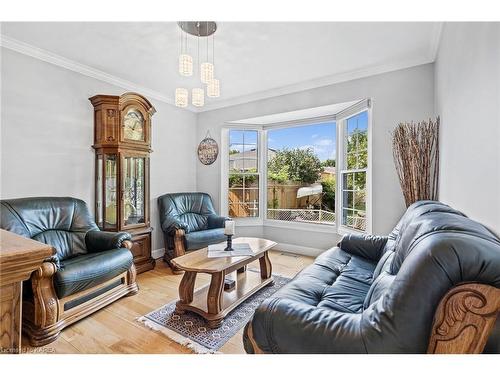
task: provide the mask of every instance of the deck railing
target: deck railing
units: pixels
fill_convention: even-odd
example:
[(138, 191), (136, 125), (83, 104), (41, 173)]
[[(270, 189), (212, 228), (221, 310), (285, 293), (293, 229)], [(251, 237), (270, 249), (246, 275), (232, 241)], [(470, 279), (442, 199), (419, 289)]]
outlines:
[(308, 222), (328, 224), (335, 224), (335, 214), (334, 212), (318, 209), (267, 209), (267, 218), (270, 219), (286, 221), (293, 221)]

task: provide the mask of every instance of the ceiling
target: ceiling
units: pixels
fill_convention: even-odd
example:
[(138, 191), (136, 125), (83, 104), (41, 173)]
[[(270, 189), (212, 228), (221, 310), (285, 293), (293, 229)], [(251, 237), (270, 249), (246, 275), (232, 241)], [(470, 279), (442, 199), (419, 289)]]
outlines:
[[(216, 76), (221, 81), (221, 97), (214, 99), (208, 97), (202, 111), (321, 86), (333, 83), (417, 65), (434, 61), (442, 23), (424, 22), (392, 23), (322, 22), (218, 22), (218, 29), (215, 35), (215, 64)], [(145, 95), (172, 103), (175, 87), (195, 88), (197, 83), (196, 79), (183, 77), (178, 74), (177, 61), (179, 50), (179, 29), (175, 22), (91, 22), (83, 23), (51, 22), (47, 23), (29, 22), (2, 23), (2, 46), (123, 86), (127, 89), (136, 89)], [(196, 43), (193, 39), (190, 44), (191, 54), (196, 57)], [(204, 40), (201, 45), (204, 52)]]

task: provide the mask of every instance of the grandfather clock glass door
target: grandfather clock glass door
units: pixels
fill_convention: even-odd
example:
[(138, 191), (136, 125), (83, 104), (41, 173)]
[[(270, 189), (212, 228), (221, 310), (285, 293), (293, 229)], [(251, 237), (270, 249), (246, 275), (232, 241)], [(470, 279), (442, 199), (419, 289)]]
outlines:
[(117, 230), (117, 214), (118, 210), (117, 201), (117, 183), (118, 159), (116, 154), (105, 154), (104, 175), (104, 198), (105, 202), (104, 219), (104, 230)]
[(122, 227), (125, 228), (144, 226), (146, 209), (145, 192), (146, 158), (137, 156), (124, 156), (122, 163), (123, 167), (123, 216), (122, 214), (123, 222)]

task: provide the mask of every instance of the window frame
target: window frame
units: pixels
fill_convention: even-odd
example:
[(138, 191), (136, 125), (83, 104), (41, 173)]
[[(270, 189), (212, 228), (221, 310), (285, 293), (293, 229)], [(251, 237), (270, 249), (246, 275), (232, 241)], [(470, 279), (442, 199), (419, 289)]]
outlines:
[[(336, 232), (340, 234), (351, 233), (358, 233), (362, 231), (342, 225), (341, 220), (342, 208), (341, 201), (342, 183), (339, 177), (343, 166), (344, 136), (347, 119), (363, 112), (367, 111), (368, 123), (368, 165), (366, 171), (366, 228), (365, 233), (372, 233), (372, 184), (371, 180), (372, 158), (372, 110), (371, 99), (365, 99), (338, 113), (324, 116), (305, 118), (277, 123), (259, 124), (244, 123), (240, 121), (234, 122), (226, 122), (221, 129), (221, 178), (220, 191), (221, 215), (228, 216), (229, 209), (228, 199), (229, 183), (229, 130), (256, 130), (258, 139), (258, 162), (260, 167), (258, 171), (259, 179), (259, 217), (233, 218), (238, 226), (263, 226), (326, 233)], [(297, 127), (328, 122), (336, 122), (336, 169), (340, 172), (336, 173), (336, 188), (335, 225), (313, 223), (291, 222), (267, 218), (267, 158), (268, 130), (275, 129)]]
[[(372, 172), (372, 107), (369, 100), (367, 106), (353, 110), (348, 109), (342, 112), (337, 115), (337, 148), (336, 159), (336, 177), (336, 221), (337, 231), (339, 234), (352, 233), (372, 233)], [(367, 168), (360, 169), (366, 172), (366, 200), (365, 204), (366, 218), (366, 227), (365, 231), (346, 226), (342, 224), (343, 200), (343, 181), (342, 174), (346, 171), (359, 171), (358, 169), (350, 170), (346, 168), (346, 155), (345, 151), (346, 145), (345, 138), (347, 126), (347, 120), (363, 112), (367, 112)]]

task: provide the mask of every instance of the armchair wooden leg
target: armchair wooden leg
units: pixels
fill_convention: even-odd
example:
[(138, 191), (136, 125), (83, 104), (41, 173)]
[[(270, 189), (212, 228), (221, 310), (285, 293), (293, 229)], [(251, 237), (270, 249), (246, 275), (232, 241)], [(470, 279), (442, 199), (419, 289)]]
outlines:
[[(185, 231), (182, 229), (176, 229), (174, 236), (174, 241), (173, 258), (181, 256), (185, 254), (185, 247), (184, 243)], [(173, 265), (171, 262), (172, 255), (167, 251), (167, 243), (165, 243), (165, 250), (166, 248), (165, 254), (163, 260), (168, 264), (171, 269), (173, 274), (182, 274), (183, 272)]]
[(131, 296), (137, 294), (139, 290), (138, 286), (136, 282), (136, 269), (134, 263), (133, 265), (133, 262), (131, 266), (127, 272), (126, 284), (132, 287), (132, 290), (126, 295)]
[(470, 283), (461, 285), (450, 290), (442, 299), (435, 314), (434, 321), (428, 348), (428, 353), (437, 354), (477, 354), (482, 353), (500, 311), (500, 289), (484, 284)]
[(31, 279), (33, 294), (33, 304), (25, 307), (25, 318), (23, 321), (23, 327), (29, 339), (31, 345), (36, 346), (45, 345), (57, 339), (63, 327), (57, 324), (61, 313), (56, 293), (53, 284), (53, 276), (57, 270), (56, 265), (51, 262), (44, 262), (40, 268), (32, 274)]

